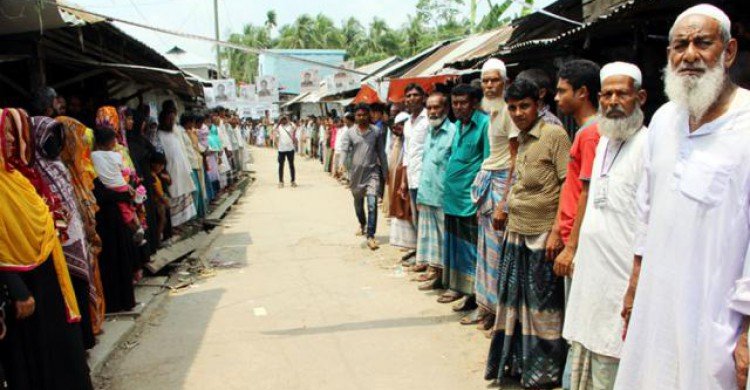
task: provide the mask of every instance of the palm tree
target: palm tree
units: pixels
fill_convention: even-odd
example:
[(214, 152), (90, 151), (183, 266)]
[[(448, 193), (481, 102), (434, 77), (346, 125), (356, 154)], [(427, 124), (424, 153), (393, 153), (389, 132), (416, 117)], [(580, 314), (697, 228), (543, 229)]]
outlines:
[(294, 21), (292, 25), (286, 25), (280, 28), (279, 48), (300, 49), (310, 48), (314, 46), (314, 37), (313, 33), (314, 27), (314, 19), (307, 14), (303, 14)]
[(275, 10), (269, 10), (266, 14), (266, 20), (264, 24), (266, 29), (269, 33), (269, 36), (272, 30), (277, 27), (277, 14)]

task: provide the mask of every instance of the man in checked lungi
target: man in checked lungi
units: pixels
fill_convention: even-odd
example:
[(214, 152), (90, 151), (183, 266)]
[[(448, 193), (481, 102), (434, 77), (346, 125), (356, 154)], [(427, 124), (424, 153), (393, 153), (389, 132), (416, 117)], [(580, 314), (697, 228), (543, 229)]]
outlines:
[(448, 97), (444, 92), (435, 91), (428, 97), (426, 107), (429, 124), (427, 135), (424, 144), (424, 152), (417, 199), (417, 206), (420, 216), (418, 221), (417, 248), (417, 264), (428, 264), (428, 271), (419, 277), (424, 283), (419, 286), (419, 290), (431, 290), (441, 287), (444, 264), (443, 257), (444, 232), (443, 189), (443, 180), (456, 130), (456, 125), (447, 118), (449, 110), (448, 103)]
[(471, 197), (471, 187), (482, 164), (489, 154), (487, 135), (490, 120), (489, 116), (477, 108), (479, 102), (477, 89), (467, 84), (459, 84), (451, 91), (451, 105), (456, 118), (457, 131), (453, 141), (444, 179), (444, 196), (443, 203), (445, 218), (444, 268), (442, 278), (443, 286), (448, 289), (438, 300), (441, 304), (462, 300), (453, 307), (453, 311), (464, 311), (476, 309), (474, 294), (477, 253), (477, 235), (478, 229), (477, 208)]
[(472, 197), (478, 208), (478, 220), (479, 224), (477, 246), (477, 262), (475, 288), (478, 309), (460, 322), (464, 325), (478, 324), (479, 330), (489, 330), (493, 326), (498, 302), (498, 271), (503, 233), (505, 211), (518, 145), (517, 139), (519, 132), (509, 116), (504, 96), (504, 89), (507, 78), (505, 64), (499, 59), (491, 58), (484, 63), (481, 74), (482, 87), (484, 94), (481, 108), (490, 115), (490, 123), (488, 131), (489, 155), (484, 161), (472, 187)]

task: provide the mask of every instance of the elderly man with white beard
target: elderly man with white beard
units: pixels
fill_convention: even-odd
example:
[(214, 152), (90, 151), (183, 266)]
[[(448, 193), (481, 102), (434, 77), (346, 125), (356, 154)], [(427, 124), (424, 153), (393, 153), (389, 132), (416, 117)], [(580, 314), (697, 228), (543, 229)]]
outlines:
[(484, 97), (481, 103), (482, 109), (490, 115), (490, 125), (488, 130), (489, 156), (484, 160), (472, 186), (472, 197), (478, 210), (477, 264), (475, 286), (477, 309), (460, 322), (465, 325), (478, 324), (479, 330), (489, 330), (493, 326), (498, 303), (498, 278), (503, 230), (507, 219), (506, 206), (518, 144), (517, 139), (519, 131), (511, 120), (504, 97), (504, 90), (507, 79), (506, 66), (502, 60), (491, 58), (484, 63), (481, 73), (481, 80)]
[(644, 172), (638, 191), (638, 227), (635, 243), (635, 256), (630, 282), (624, 299), (622, 314), (626, 322), (625, 339), (615, 389), (745, 389), (748, 365), (747, 329), (750, 310), (750, 91), (737, 87), (726, 75), (737, 58), (738, 42), (730, 36), (731, 20), (719, 8), (704, 4), (690, 8), (678, 16), (669, 34), (668, 64), (665, 70), (665, 91), (670, 101), (658, 110), (651, 121), (644, 153)]
[(641, 108), (646, 99), (646, 91), (641, 89), (642, 75), (638, 67), (628, 63), (616, 62), (605, 65), (600, 71), (601, 89), (599, 96), (599, 111), (598, 128), (602, 137), (597, 146), (589, 188), (591, 194), (588, 198), (575, 257), (575, 274), (567, 306), (563, 336), (571, 345), (571, 390), (612, 389), (615, 380), (622, 344), (621, 298), (627, 289), (632, 263), (632, 249), (636, 232), (636, 190), (643, 171), (642, 155), (647, 136), (643, 123), (644, 115)]

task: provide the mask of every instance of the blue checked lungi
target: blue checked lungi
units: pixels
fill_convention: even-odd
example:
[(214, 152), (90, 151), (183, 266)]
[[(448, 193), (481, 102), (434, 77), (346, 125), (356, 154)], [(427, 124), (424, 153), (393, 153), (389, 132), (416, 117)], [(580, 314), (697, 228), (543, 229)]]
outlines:
[(444, 221), (444, 214), (442, 208), (419, 204), (417, 207), (420, 215), (418, 222), (418, 237), (416, 259), (416, 264), (426, 264), (430, 266), (443, 269), (443, 259)]

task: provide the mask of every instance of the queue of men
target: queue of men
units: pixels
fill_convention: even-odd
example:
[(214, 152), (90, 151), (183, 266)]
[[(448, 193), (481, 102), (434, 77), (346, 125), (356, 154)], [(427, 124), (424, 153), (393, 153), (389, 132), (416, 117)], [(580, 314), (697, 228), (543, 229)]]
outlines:
[[(644, 85), (641, 71), (634, 63), (614, 62), (601, 66), (586, 60), (573, 60), (560, 67), (555, 87), (540, 70), (525, 71), (511, 82), (503, 61), (489, 58), (481, 68), (481, 93), (466, 83), (427, 94), (417, 83), (405, 87), (405, 112), (396, 112), (388, 130), (372, 123), (369, 105), (357, 105), (353, 111), (356, 125), (348, 128), (340, 146), (359, 225), (357, 231), (374, 251), (379, 196), (391, 223), (390, 244), (416, 251), (403, 261), (416, 275), (420, 290), (443, 290), (437, 302), (454, 304), (453, 310), (467, 313), (460, 324), (478, 326), (492, 338), (485, 374), (487, 380), (519, 383), (525, 388), (610, 389), (745, 389), (748, 367), (747, 335), (750, 311), (750, 92), (734, 85), (727, 75), (737, 56), (737, 41), (730, 36), (730, 19), (714, 5), (696, 5), (678, 16), (670, 32), (664, 91), (670, 100), (655, 113), (647, 130), (642, 108), (653, 85)], [(558, 112), (573, 119), (577, 128), (573, 141), (544, 101), (554, 88)]]

